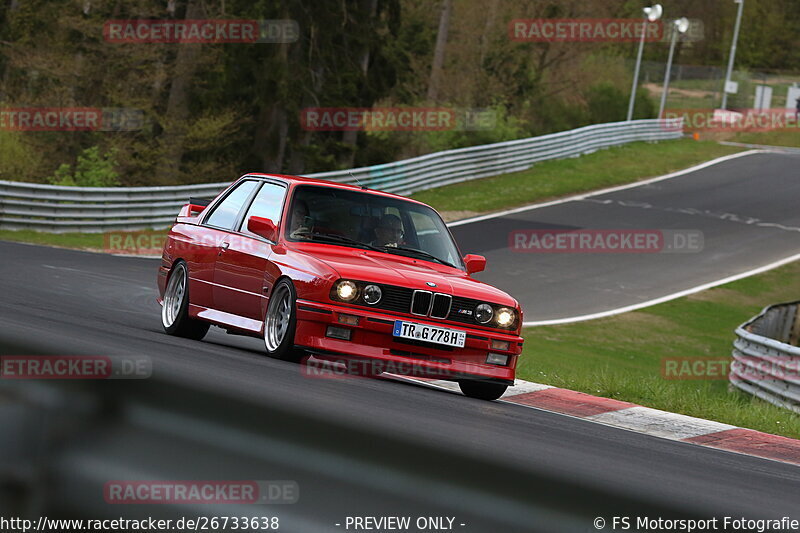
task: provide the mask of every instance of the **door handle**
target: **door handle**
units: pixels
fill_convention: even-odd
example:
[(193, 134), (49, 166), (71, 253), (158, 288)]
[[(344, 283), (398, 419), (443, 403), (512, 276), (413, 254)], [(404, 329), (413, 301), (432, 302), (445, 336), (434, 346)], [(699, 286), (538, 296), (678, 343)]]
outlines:
[(229, 243), (227, 242), (223, 242), (220, 247), (220, 252), (219, 250), (218, 256), (222, 254), (224, 252), (229, 248)]

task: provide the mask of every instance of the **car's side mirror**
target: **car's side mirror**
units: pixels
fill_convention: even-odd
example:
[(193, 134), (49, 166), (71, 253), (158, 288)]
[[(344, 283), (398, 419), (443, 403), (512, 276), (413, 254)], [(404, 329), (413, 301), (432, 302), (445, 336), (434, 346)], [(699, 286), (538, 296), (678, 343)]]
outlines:
[(473, 254), (467, 254), (464, 258), (464, 262), (466, 266), (467, 272), (469, 274), (480, 272), (485, 270), (486, 264), (486, 259), (484, 256)]
[(278, 228), (272, 220), (264, 217), (253, 216), (248, 219), (247, 225), (247, 229), (251, 232), (264, 238), (272, 242), (277, 242), (278, 232)]

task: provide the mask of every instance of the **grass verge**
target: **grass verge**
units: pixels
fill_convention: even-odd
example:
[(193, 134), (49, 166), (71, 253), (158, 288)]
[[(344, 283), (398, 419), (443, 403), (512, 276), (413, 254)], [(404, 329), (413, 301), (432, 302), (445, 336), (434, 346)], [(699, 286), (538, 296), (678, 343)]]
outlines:
[(730, 390), (726, 380), (672, 380), (662, 377), (662, 358), (730, 358), (735, 328), (757, 313), (766, 305), (789, 300), (800, 294), (800, 263), (793, 263), (774, 270), (669, 302), (613, 317), (566, 325), (526, 328), (523, 333), (526, 340), (517, 375), (522, 379), (635, 403), (650, 407), (800, 439), (800, 416), (736, 390)]
[(163, 244), (163, 238), (169, 230), (163, 230), (146, 230), (130, 232), (111, 231), (107, 233), (49, 233), (30, 230), (0, 230), (0, 241), (22, 242), (34, 244), (91, 251), (117, 253), (135, 253), (137, 248), (146, 249), (146, 253), (153, 254), (154, 243)]
[(800, 131), (795, 130), (781, 131), (777, 131), (765, 132), (747, 132), (739, 133), (731, 139), (736, 142), (758, 144), (772, 146), (800, 147)]
[(501, 210), (559, 197), (637, 181), (673, 172), (722, 156), (742, 151), (742, 148), (721, 145), (712, 141), (695, 141), (688, 138), (656, 143), (638, 142), (602, 150), (581, 157), (541, 162), (525, 171), (446, 186), (415, 193), (412, 197), (428, 204), (440, 211), (449, 212), (453, 211), (479, 213)]

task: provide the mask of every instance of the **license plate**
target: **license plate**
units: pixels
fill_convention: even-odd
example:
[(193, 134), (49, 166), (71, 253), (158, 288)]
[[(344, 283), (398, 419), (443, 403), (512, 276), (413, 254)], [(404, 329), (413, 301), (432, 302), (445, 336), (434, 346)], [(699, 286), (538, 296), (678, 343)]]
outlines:
[(423, 341), (455, 347), (463, 348), (465, 344), (466, 332), (459, 330), (398, 320), (394, 321), (393, 334), (394, 337)]

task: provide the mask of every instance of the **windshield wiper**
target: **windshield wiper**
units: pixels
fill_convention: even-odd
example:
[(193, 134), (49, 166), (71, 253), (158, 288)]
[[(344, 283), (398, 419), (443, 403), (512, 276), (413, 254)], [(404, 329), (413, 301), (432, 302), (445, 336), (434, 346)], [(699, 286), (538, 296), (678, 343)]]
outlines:
[(423, 250), (412, 248), (405, 247), (401, 246), (394, 246), (390, 247), (386, 246), (381, 250), (389, 252), (396, 250), (413, 253), (440, 263), (444, 265), (449, 266), (453, 268), (458, 268), (458, 267)]
[(320, 238), (321, 241), (325, 239), (355, 246), (362, 247), (377, 251), (383, 251), (383, 249), (374, 246), (370, 244), (366, 243), (340, 235), (334, 234), (314, 232), (310, 234), (312, 240)]

